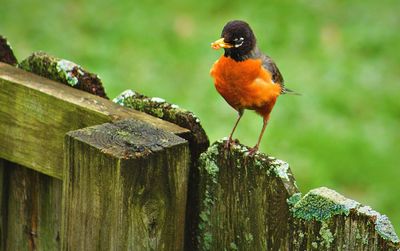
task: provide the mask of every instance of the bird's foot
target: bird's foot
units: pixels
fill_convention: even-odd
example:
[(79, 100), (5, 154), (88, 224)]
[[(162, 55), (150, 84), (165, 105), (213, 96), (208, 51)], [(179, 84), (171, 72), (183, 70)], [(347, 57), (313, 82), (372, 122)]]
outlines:
[(229, 138), (225, 143), (225, 149), (230, 149), (231, 145), (233, 141), (232, 138)]
[(258, 150), (259, 146), (258, 148), (258, 145), (254, 146), (254, 147), (249, 149), (248, 154), (250, 156), (254, 156)]
[(224, 147), (225, 149), (229, 149), (233, 146), (234, 146), (240, 142), (236, 139), (237, 140), (235, 140), (231, 138), (229, 138), (225, 143)]

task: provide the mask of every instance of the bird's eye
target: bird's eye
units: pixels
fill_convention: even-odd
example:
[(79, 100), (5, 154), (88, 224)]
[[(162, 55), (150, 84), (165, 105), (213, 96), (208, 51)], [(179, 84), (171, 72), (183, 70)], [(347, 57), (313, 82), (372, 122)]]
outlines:
[(244, 40), (244, 38), (242, 37), (238, 38), (236, 38), (233, 40), (235, 44), (235, 47), (239, 47), (243, 44)]

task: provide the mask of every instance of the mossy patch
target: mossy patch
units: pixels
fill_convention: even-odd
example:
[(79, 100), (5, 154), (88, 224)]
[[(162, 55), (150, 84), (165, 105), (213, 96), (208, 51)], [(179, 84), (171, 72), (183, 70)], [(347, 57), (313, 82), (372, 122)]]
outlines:
[(327, 188), (324, 187), (312, 190), (309, 192), (290, 209), (294, 217), (303, 219), (308, 221), (313, 220), (321, 221), (321, 222), (329, 219), (333, 216), (338, 214), (349, 215), (351, 209), (356, 208), (359, 204), (358, 202), (348, 199), (336, 192)]
[(200, 146), (202, 153), (209, 145), (209, 141), (207, 136), (203, 128), (201, 127), (200, 120), (191, 112), (181, 108), (179, 106), (166, 102), (163, 98), (155, 97), (151, 98), (131, 90), (127, 90), (112, 100), (114, 102), (120, 105), (140, 111), (173, 123), (185, 128), (189, 129), (193, 135), (192, 139)]
[(294, 206), (295, 204), (301, 200), (301, 198), (302, 194), (300, 193), (294, 193), (292, 196), (287, 199), (287, 202), (290, 208)]
[(101, 81), (98, 75), (87, 71), (77, 64), (71, 61), (54, 57), (43, 52), (34, 52), (27, 58), (22, 61), (18, 66), (20, 68), (25, 70), (53, 80), (73, 87), (96, 95), (107, 99), (107, 97)]
[(214, 162), (215, 157), (218, 152), (217, 146), (214, 144), (208, 148), (207, 152), (200, 155), (199, 162), (199, 168), (201, 173), (210, 177), (210, 179), (206, 179), (204, 193), (199, 216), (199, 234), (197, 237), (198, 242), (204, 250), (209, 250), (212, 244), (213, 240), (212, 233), (208, 231), (212, 226), (210, 218), (211, 211), (215, 201), (215, 186), (218, 182), (219, 166)]

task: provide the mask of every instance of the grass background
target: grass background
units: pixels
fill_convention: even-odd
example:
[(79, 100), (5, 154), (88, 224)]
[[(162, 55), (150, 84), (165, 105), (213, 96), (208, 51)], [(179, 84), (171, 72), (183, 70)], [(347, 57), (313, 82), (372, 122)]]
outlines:
[[(326, 186), (388, 215), (396, 228), (400, 232), (400, 160), (400, 14), (400, 0), (357, 0), (243, 1), (233, 0), (195, 1), (171, 0), (162, 2), (151, 0), (91, 1), (15, 0), (2, 2), (0, 10), (0, 33), (8, 38), (19, 61), (34, 51), (42, 50), (59, 57), (69, 59), (100, 75), (111, 98), (129, 88), (150, 96), (158, 96), (196, 113), (201, 119), (211, 141), (228, 136), (237, 115), (216, 92), (209, 74), (209, 68), (222, 52), (211, 50), (210, 43), (219, 37), (222, 27), (229, 19), (247, 19), (258, 37), (259, 47), (276, 61), (284, 76), (288, 87), (302, 93), (302, 97), (283, 95), (277, 102), (261, 146), (262, 151), (289, 162), (302, 192), (321, 186)], [(240, 123), (236, 136), (245, 144), (253, 146), (261, 129), (263, 119), (248, 111)]]

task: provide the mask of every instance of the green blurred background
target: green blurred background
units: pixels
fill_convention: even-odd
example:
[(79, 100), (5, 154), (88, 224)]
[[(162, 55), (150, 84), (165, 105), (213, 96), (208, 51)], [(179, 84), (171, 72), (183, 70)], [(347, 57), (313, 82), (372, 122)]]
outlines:
[[(157, 96), (197, 113), (212, 142), (228, 135), (237, 115), (216, 92), (208, 70), (222, 52), (210, 49), (210, 43), (219, 37), (222, 27), (229, 19), (247, 19), (258, 37), (259, 47), (276, 61), (284, 76), (288, 87), (302, 93), (302, 96), (282, 96), (277, 102), (261, 146), (261, 151), (288, 161), (303, 193), (314, 187), (326, 186), (388, 215), (396, 228), (400, 231), (400, 49), (400, 0), (330, 1), (323, 0), (279, 1), (220, 1), (164, 1), (56, 1), (52, 0), (36, 1), (7, 0), (0, 4), (0, 33), (8, 38), (19, 61), (34, 51), (42, 50), (59, 57), (69, 59), (100, 75), (111, 98), (129, 88), (150, 96)], [(253, 147), (261, 129), (262, 119), (252, 112), (247, 112), (236, 133), (241, 142)]]

